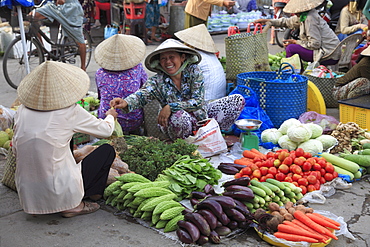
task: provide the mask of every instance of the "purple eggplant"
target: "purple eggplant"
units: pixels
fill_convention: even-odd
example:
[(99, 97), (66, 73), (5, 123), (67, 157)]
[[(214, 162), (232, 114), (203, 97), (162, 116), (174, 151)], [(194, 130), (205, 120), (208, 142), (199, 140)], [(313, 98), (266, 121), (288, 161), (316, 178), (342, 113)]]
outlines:
[(223, 182), (223, 187), (227, 187), (231, 185), (240, 185), (245, 186), (249, 185), (250, 181), (250, 178), (248, 177), (242, 177), (240, 178), (234, 179), (230, 181), (228, 181), (224, 183)]
[(223, 173), (229, 175), (234, 175), (240, 171), (236, 168), (232, 166), (228, 165), (224, 165), (220, 164), (217, 168)]
[(184, 216), (185, 220), (189, 221), (195, 225), (199, 230), (202, 235), (209, 236), (209, 235), (211, 231), (210, 227), (208, 223), (204, 218), (203, 216), (198, 213), (189, 213)]
[(209, 238), (207, 236), (201, 235), (197, 242), (195, 242), (199, 245), (203, 245), (209, 242)]
[(225, 236), (231, 233), (231, 229), (228, 227), (226, 226), (222, 226), (215, 229), (215, 231), (220, 236)]
[(204, 191), (208, 196), (208, 194), (215, 195), (216, 195), (215, 190), (214, 192), (214, 187), (212, 185), (208, 184), (206, 186), (205, 184)]
[(219, 244), (221, 241), (220, 237), (217, 232), (213, 231), (212, 230), (209, 236), (209, 238), (212, 243)]
[(203, 200), (203, 201), (196, 205), (196, 210), (204, 209), (208, 209), (213, 212), (215, 216), (220, 215), (223, 211), (222, 207), (220, 203), (214, 200), (211, 200), (207, 198), (208, 199)]
[(243, 201), (249, 201), (253, 199), (254, 197), (254, 196), (253, 192), (243, 191), (227, 191), (223, 193), (224, 196), (228, 196), (233, 198), (236, 199)]
[(237, 205), (236, 204), (233, 198), (226, 196), (211, 196), (213, 197), (208, 197), (207, 200), (213, 200), (217, 201), (221, 205), (223, 209), (228, 208), (233, 208)]
[(236, 229), (237, 227), (238, 229), (238, 222), (232, 220), (232, 222), (231, 220), (227, 226), (229, 228), (232, 230)]
[(178, 227), (187, 231), (191, 237), (193, 241), (194, 242), (195, 242), (199, 239), (200, 235), (200, 232), (198, 228), (192, 223), (188, 221), (185, 221), (181, 220), (177, 222)]
[(244, 215), (242, 213), (235, 209), (229, 209), (225, 210), (226, 215), (231, 219), (237, 221), (237, 222), (241, 222), (246, 221), (246, 219)]
[(190, 202), (193, 207), (201, 202), (197, 199), (195, 198), (191, 198), (193, 199), (190, 199)]
[(179, 228), (176, 231), (176, 233), (178, 237), (178, 239), (182, 242), (186, 244), (190, 244), (194, 242), (193, 241), (190, 235), (186, 230)]
[(200, 214), (206, 219), (206, 220), (209, 225), (211, 230), (214, 230), (217, 226), (217, 217), (209, 210), (203, 209), (196, 212)]
[(231, 185), (224, 188), (226, 189), (224, 190), (229, 191), (245, 191), (253, 193), (253, 192), (249, 187), (240, 185)]
[(223, 212), (218, 216), (220, 223), (221, 221), (222, 225), (226, 225), (229, 224), (230, 220), (230, 218)]
[(192, 193), (191, 191), (190, 198), (200, 199), (204, 199), (207, 195), (206, 193), (198, 191), (193, 191)]

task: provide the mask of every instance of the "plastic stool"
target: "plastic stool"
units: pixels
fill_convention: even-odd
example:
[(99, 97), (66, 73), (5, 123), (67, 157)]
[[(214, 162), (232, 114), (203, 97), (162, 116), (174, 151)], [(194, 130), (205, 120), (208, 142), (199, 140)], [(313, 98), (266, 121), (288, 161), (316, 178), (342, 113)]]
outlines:
[(146, 4), (144, 3), (137, 3), (129, 2), (131, 3), (126, 3), (124, 4), (125, 14), (126, 18), (131, 20), (136, 19), (144, 19), (145, 17), (145, 12)]
[[(142, 38), (143, 42), (147, 45), (147, 35), (145, 23), (145, 19), (129, 19), (131, 20), (126, 20), (128, 21), (127, 26), (129, 27), (130, 31), (130, 33), (128, 34), (132, 35)], [(142, 33), (143, 33), (142, 37), (140, 37), (140, 26), (142, 29)]]

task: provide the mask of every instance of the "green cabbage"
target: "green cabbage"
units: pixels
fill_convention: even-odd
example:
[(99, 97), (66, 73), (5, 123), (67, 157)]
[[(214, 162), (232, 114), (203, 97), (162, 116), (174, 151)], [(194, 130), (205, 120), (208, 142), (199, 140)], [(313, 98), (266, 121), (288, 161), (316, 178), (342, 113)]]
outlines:
[(298, 144), (298, 143), (292, 141), (292, 139), (291, 141), (287, 135), (283, 135), (283, 136), (279, 138), (278, 143), (280, 147), (284, 149), (288, 149), (290, 151), (295, 150), (297, 148)]
[(312, 154), (313, 156), (318, 154), (319, 153), (323, 152), (323, 145), (320, 140), (315, 139), (311, 139), (298, 145), (298, 148), (302, 148), (305, 152), (308, 152)]
[(323, 150), (327, 150), (328, 148), (332, 147), (337, 143), (337, 139), (334, 137), (330, 135), (322, 135), (316, 138), (316, 140), (319, 140), (323, 145)]
[(289, 138), (291, 140), (298, 143), (304, 142), (310, 139), (312, 135), (312, 132), (310, 128), (305, 124), (301, 124), (299, 125), (290, 127), (287, 131), (287, 135)]
[(304, 124), (311, 129), (312, 133), (311, 139), (317, 138), (317, 137), (321, 136), (323, 132), (323, 128), (319, 125), (314, 123), (306, 123), (308, 124)]
[(261, 134), (261, 138), (262, 142), (272, 142), (273, 144), (277, 144), (279, 139), (282, 135), (282, 134), (279, 130), (275, 128), (270, 128), (272, 129), (267, 129), (262, 132)]
[(283, 135), (287, 134), (287, 131), (290, 127), (295, 126), (301, 125), (301, 122), (299, 120), (292, 118), (291, 119), (285, 120), (281, 125), (279, 128), (279, 130)]

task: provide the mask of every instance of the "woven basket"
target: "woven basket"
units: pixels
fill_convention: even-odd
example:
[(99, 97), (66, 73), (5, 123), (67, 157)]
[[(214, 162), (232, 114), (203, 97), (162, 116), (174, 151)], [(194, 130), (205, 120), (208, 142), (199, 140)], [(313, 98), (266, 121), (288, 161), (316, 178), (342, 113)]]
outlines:
[(225, 37), (226, 65), (226, 78), (230, 80), (235, 80), (238, 74), (240, 73), (252, 71), (271, 71), (268, 59), (267, 34), (260, 31), (256, 29), (254, 33), (249, 32), (231, 36)]
[[(303, 75), (305, 76), (318, 87), (324, 99), (326, 107), (329, 108), (335, 108), (339, 107), (339, 105), (338, 101), (334, 98), (333, 93), (332, 91), (335, 84), (339, 78), (322, 78), (310, 75), (306, 73)], [(343, 75), (345, 73), (339, 72), (334, 72), (339, 75)]]
[[(307, 77), (300, 75), (296, 75), (291, 73), (283, 72), (282, 67), (276, 72), (250, 72), (242, 73), (237, 76), (237, 85), (245, 85), (250, 87), (257, 93), (261, 108), (264, 109), (274, 125), (277, 129), (286, 120), (290, 118), (294, 118), (298, 119), (302, 113), (306, 112), (307, 106)], [(280, 79), (280, 81), (272, 81), (276, 79)], [(293, 80), (288, 81), (289, 77)]]
[(16, 162), (16, 158), (11, 148), (10, 148), (8, 152), (7, 157), (6, 163), (4, 169), (4, 175), (1, 181), (4, 185), (15, 191), (17, 191), (15, 181)]
[(158, 123), (158, 114), (161, 109), (161, 107), (158, 101), (157, 100), (153, 100), (144, 107), (144, 125), (145, 131), (147, 136), (150, 136), (158, 138), (161, 140), (165, 140), (169, 138), (159, 130)]

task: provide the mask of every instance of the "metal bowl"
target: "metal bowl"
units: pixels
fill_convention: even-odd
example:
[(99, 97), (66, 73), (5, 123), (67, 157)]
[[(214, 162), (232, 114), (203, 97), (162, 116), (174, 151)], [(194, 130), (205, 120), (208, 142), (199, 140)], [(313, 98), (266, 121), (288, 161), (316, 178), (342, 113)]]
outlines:
[(254, 119), (240, 119), (235, 122), (235, 124), (239, 129), (244, 130), (253, 131), (259, 129), (262, 123), (262, 121)]

